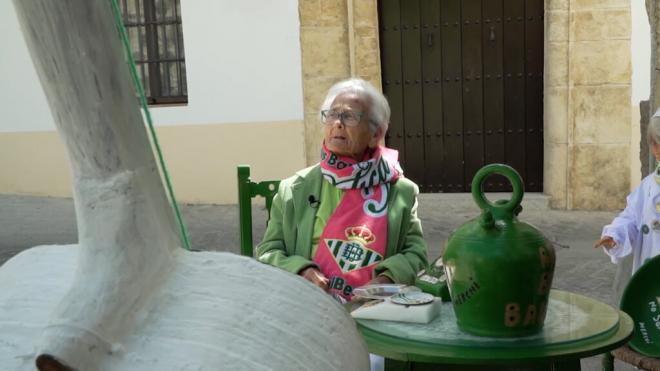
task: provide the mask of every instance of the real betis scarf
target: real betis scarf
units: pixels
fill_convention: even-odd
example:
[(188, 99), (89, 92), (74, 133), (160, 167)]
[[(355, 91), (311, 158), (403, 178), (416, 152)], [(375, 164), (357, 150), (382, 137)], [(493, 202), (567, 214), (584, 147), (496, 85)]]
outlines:
[(330, 288), (331, 294), (351, 300), (353, 288), (366, 284), (372, 278), (375, 265), (384, 259), (387, 246), (387, 201), (391, 183), (395, 182), (402, 173), (398, 160), (398, 151), (380, 146), (368, 152), (363, 161), (359, 162), (347, 156), (339, 156), (331, 152), (323, 145), (320, 165), (324, 179), (334, 186), (346, 191), (343, 198), (329, 219), (320, 237), (318, 248), (313, 260), (319, 266), (322, 273), (330, 279)]

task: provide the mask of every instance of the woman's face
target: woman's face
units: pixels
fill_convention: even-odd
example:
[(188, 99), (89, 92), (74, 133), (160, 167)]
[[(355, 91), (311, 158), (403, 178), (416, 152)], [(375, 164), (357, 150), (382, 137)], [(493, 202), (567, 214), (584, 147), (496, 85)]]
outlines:
[(359, 123), (355, 126), (346, 126), (340, 117), (333, 120), (328, 119), (324, 124), (324, 136), (326, 148), (337, 155), (350, 156), (358, 161), (362, 160), (364, 152), (368, 148), (374, 148), (378, 143), (379, 136), (382, 130), (380, 127), (373, 133), (370, 128), (368, 114), (368, 108), (354, 93), (341, 93), (334, 100), (330, 108), (331, 111), (340, 112), (351, 112), (361, 114)]

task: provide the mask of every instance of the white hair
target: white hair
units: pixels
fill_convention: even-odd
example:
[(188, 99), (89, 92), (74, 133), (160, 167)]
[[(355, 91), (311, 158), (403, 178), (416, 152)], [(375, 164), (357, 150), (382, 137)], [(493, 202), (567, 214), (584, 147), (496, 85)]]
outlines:
[(660, 144), (660, 110), (659, 108), (651, 118), (648, 125), (647, 132), (647, 140), (649, 144)]
[[(383, 134), (387, 131), (391, 112), (388, 102), (384, 95), (379, 91), (368, 81), (358, 78), (350, 78), (337, 83), (330, 88), (321, 107), (321, 111), (329, 109), (337, 96), (344, 93), (352, 93), (356, 95), (360, 101), (364, 103), (368, 108), (369, 122), (372, 132), (376, 131), (379, 126), (383, 129)], [(319, 113), (319, 119), (321, 119), (320, 112)]]

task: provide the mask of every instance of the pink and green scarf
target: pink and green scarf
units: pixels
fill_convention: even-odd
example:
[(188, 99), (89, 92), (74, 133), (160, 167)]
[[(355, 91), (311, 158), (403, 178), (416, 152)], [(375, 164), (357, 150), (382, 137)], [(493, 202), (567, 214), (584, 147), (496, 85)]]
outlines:
[(384, 259), (387, 247), (387, 203), (390, 186), (401, 176), (402, 171), (398, 163), (398, 151), (380, 146), (367, 152), (364, 160), (359, 162), (348, 156), (339, 156), (329, 151), (324, 144), (322, 149), (320, 165), (324, 179), (334, 186), (345, 191), (343, 198), (329, 219), (320, 237), (317, 251), (313, 259), (325, 276), (329, 278), (331, 295), (351, 300), (353, 287), (362, 286), (372, 279), (375, 266)]

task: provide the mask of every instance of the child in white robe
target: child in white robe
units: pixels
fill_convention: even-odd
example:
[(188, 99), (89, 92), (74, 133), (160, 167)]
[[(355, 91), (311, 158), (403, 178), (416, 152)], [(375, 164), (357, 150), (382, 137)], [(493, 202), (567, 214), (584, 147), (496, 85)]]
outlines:
[[(610, 256), (613, 263), (619, 263), (623, 258), (632, 253), (633, 257), (632, 274), (636, 271), (644, 262), (660, 253), (660, 162), (654, 172), (645, 177), (640, 184), (627, 198), (626, 208), (608, 225), (604, 227), (601, 237), (595, 244), (595, 248), (603, 247), (606, 254)], [(650, 120), (647, 132), (647, 139), (649, 146), (657, 161), (660, 161), (660, 108)]]

